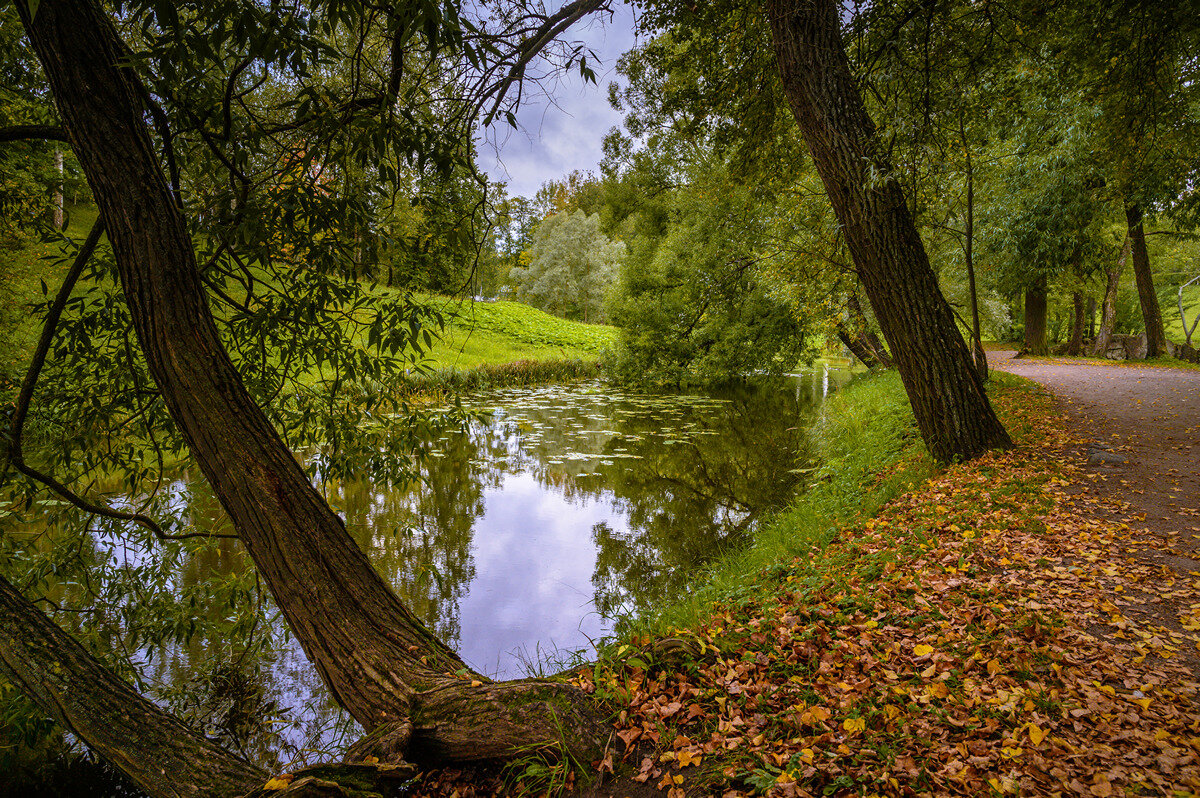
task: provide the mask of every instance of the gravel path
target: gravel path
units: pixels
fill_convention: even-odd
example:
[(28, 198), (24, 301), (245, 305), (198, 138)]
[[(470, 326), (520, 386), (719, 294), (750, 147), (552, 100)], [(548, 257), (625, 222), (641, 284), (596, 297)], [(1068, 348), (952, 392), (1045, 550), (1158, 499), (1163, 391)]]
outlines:
[(990, 353), (993, 367), (1032, 379), (1046, 386), (1064, 404), (1073, 421), (1097, 444), (1112, 446), (1115, 453), (1128, 459), (1124, 464), (1091, 465), (1093, 469), (1112, 473), (1130, 490), (1126, 499), (1145, 513), (1147, 523), (1157, 527), (1160, 523), (1181, 532), (1200, 525), (1200, 371), (1147, 366), (1106, 365), (1064, 361), (1014, 359), (1011, 352)]
[[(1133, 530), (1131, 554), (1143, 562), (1172, 570), (1178, 580), (1200, 585), (1200, 371), (1161, 367), (1013, 358), (1013, 352), (988, 352), (992, 367), (1040, 382), (1058, 398), (1084, 442), (1065, 454), (1086, 463), (1085, 471), (1099, 476), (1097, 483), (1079, 489), (1100, 502), (1084, 501), (1115, 521), (1128, 521)], [(1131, 607), (1135, 615), (1153, 616), (1168, 628), (1176, 628), (1180, 608), (1147, 595), (1140, 607)], [(1197, 652), (1187, 652), (1184, 657), (1200, 668)]]

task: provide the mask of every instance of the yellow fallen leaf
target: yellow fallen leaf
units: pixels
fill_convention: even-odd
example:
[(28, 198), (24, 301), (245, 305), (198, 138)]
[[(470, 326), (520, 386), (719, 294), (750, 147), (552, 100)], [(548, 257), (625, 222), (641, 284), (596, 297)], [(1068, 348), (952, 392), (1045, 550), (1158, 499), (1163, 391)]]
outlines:
[(1043, 740), (1045, 736), (1045, 732), (1039, 727), (1031, 722), (1027, 728), (1027, 732), (1030, 740), (1035, 747), (1039, 745)]
[(914, 647), (913, 652), (915, 656), (920, 657), (930, 654), (934, 651), (933, 647), (923, 644)]
[(861, 732), (865, 729), (865, 719), (861, 718), (848, 718), (844, 720), (842, 725), (843, 729), (849, 733), (853, 734)]
[(989, 675), (995, 675), (1002, 671), (1003, 666), (998, 659), (994, 658), (987, 663), (987, 668)]
[(263, 789), (268, 790), (281, 790), (287, 788), (290, 784), (293, 778), (292, 774), (285, 773), (270, 779), (265, 783)]
[(473, 680), (469, 683), (471, 687), (478, 687), (482, 686), (482, 682), (479, 680)]

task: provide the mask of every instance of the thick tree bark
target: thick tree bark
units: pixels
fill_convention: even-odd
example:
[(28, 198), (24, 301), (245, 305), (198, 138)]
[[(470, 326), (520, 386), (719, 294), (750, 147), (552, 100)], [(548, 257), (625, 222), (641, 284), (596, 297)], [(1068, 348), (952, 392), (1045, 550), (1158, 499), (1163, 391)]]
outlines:
[(1024, 340), (1023, 353), (1031, 355), (1039, 356), (1048, 354), (1047, 335), (1047, 283), (1044, 275), (1031, 286), (1026, 289), (1024, 299)]
[(1009, 437), (993, 412), (949, 306), (942, 295), (897, 180), (879, 148), (874, 129), (852, 75), (841, 36), (837, 4), (830, 0), (771, 0), (765, 5), (783, 88), (838, 219), (861, 280), (908, 393), (923, 440), (937, 460), (970, 459), (993, 447), (1010, 445)]
[[(394, 747), (419, 762), (429, 753), (448, 761), (497, 757), (519, 746), (565, 745), (585, 761), (598, 743), (595, 721), (572, 687), (538, 680), (499, 685), (469, 670), (459, 657), (428, 631), (376, 573), (248, 393), (222, 346), (206, 297), (181, 212), (173, 200), (144, 122), (142, 105), (113, 26), (94, 1), (42, 0), (32, 21), (24, 3), (18, 3), (29, 36), (44, 67), (70, 139), (107, 224), (120, 278), (141, 349), (169, 410), (291, 628), (338, 703), (368, 730), (414, 722), (411, 734), (393, 735)], [(438, 715), (436, 707), (473, 708), (454, 716)]]
[(1130, 241), (1127, 236), (1121, 254), (1113, 268), (1107, 271), (1107, 283), (1102, 305), (1101, 323), (1090, 349), (1090, 355), (1098, 357), (1105, 357), (1109, 346), (1115, 325), (1116, 309), (1116, 298), (1122, 273), (1130, 250)]
[(268, 774), (248, 762), (218, 746), (132, 690), (20, 594), (10, 583), (0, 576), (0, 671), (63, 727), (122, 770), (151, 795), (163, 797), (225, 798), (244, 794), (264, 783)]
[(1142, 220), (1142, 211), (1138, 205), (1127, 205), (1126, 215), (1131, 256), (1147, 338), (1147, 358), (1159, 357), (1166, 352), (1166, 337), (1160, 308), (1151, 273)]
[(1076, 290), (1073, 294), (1073, 314), (1070, 338), (1066, 353), (1071, 356), (1078, 356), (1082, 353), (1085, 318), (1085, 304), (1082, 292)]

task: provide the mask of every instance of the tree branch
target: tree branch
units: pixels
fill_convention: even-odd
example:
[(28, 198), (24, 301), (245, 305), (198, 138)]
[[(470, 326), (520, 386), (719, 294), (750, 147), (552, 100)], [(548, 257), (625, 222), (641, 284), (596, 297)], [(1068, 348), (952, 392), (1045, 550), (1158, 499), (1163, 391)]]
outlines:
[(518, 47), (520, 54), (506, 76), (482, 95), (478, 106), (482, 107), (489, 97), (495, 96), (491, 109), (484, 118), (483, 125), (490, 124), (498, 112), (506, 94), (514, 83), (519, 83), (523, 78), (525, 68), (534, 57), (560, 34), (583, 17), (605, 6), (608, 0), (575, 0), (561, 8), (558, 12), (546, 18), (540, 27)]
[(46, 125), (17, 125), (0, 128), (0, 142), (31, 140), (50, 140), (71, 143), (64, 128), (60, 126)]
[(10, 427), (7, 458), (14, 468), (27, 477), (47, 487), (78, 508), (94, 515), (137, 523), (150, 531), (160, 540), (174, 540), (199, 537), (237, 537), (205, 533), (193, 533), (174, 535), (166, 533), (156, 521), (141, 513), (132, 513), (105, 507), (80, 496), (58, 480), (28, 465), (24, 459), (22, 440), (24, 425), (33, 393), (62, 313), (84, 267), (92, 255), (105, 228), (104, 218), (100, 217), (96, 221), (79, 251), (65, 279), (49, 309), (38, 344), (18, 395)]

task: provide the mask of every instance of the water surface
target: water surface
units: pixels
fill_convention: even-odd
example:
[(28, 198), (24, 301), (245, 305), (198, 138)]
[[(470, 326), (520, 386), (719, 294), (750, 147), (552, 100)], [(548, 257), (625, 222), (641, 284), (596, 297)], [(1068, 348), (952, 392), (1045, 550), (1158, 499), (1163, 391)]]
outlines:
[[(369, 478), (322, 487), (376, 567), (421, 618), (480, 672), (502, 679), (555, 670), (590, 651), (623, 615), (642, 613), (687, 592), (707, 563), (726, 549), (749, 542), (757, 524), (801, 493), (812, 456), (807, 433), (814, 407), (833, 388), (849, 379), (849, 373), (822, 369), (769, 386), (706, 394), (651, 395), (617, 391), (600, 383), (501, 390), (464, 398), (475, 419), (423, 441), (419, 480), (387, 490)], [(196, 671), (220, 674), (194, 686), (196, 714), (213, 717), (214, 730), (223, 735), (243, 721), (241, 748), (251, 758), (285, 762), (326, 757), (353, 728), (332, 705), (299, 647), (282, 625), (270, 630), (276, 653), (269, 662), (228, 664), (228, 641), (195, 639), (168, 651), (146, 652), (145, 674), (151, 683), (178, 688), (194, 684)], [(228, 523), (202, 480), (182, 475), (164, 490), (166, 508), (203, 529)], [(253, 574), (236, 540), (224, 542), (177, 565), (179, 584), (197, 584), (211, 574)], [(109, 554), (133, 565), (153, 556), (110, 541)]]

